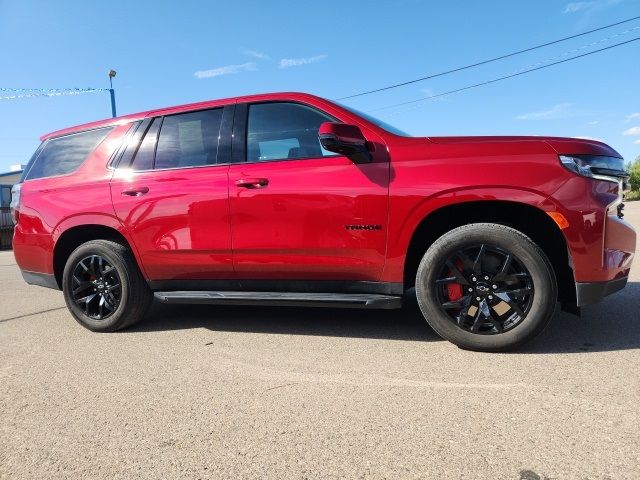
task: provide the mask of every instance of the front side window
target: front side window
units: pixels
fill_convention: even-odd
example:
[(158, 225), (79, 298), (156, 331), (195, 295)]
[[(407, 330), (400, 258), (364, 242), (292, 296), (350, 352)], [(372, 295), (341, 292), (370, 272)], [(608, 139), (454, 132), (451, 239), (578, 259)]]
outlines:
[(263, 103), (249, 105), (247, 129), (247, 162), (258, 162), (289, 159), (317, 158), (336, 155), (325, 150), (321, 147), (318, 137), (318, 131), (321, 124), (325, 122), (333, 122), (337, 120), (313, 108), (304, 105), (293, 103)]
[(45, 142), (28, 167), (24, 180), (28, 180), (67, 174), (77, 169), (114, 127), (107, 127), (68, 135), (51, 139)]
[(158, 138), (155, 156), (155, 169), (176, 168), (216, 164), (220, 130), (223, 108), (172, 115), (164, 117)]

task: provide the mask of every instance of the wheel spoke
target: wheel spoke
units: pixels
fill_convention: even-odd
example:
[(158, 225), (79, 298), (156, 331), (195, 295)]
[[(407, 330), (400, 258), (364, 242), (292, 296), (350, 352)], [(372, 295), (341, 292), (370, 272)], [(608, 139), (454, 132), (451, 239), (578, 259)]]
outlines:
[(515, 301), (511, 300), (507, 301), (507, 303), (511, 308), (514, 311), (522, 318), (524, 318), (525, 314), (524, 313), (520, 307)]
[(469, 283), (466, 279), (461, 271), (449, 260), (447, 260), (446, 265), (450, 270), (452, 275), (454, 275), (457, 280), (457, 282), (463, 285), (469, 285)]
[(73, 290), (73, 295), (75, 295), (93, 286), (93, 283), (89, 281), (78, 281), (78, 286), (74, 289)]
[(470, 271), (473, 271), (474, 266), (474, 262), (468, 255), (461, 251), (456, 252), (456, 253), (459, 259), (461, 260), (463, 268)]
[(106, 303), (110, 309), (111, 310), (113, 311), (117, 305), (117, 300), (111, 292), (108, 292), (106, 296), (105, 297)]
[(76, 303), (79, 304), (83, 303), (87, 304), (88, 303), (98, 294), (94, 293), (91, 293), (93, 294), (90, 294), (81, 298), (75, 300)]
[(490, 306), (489, 311), (489, 315), (488, 319), (493, 325), (496, 329), (498, 333), (502, 333), (503, 331), (503, 327), (499, 320), (494, 315), (493, 309)]
[(89, 269), (84, 263), (85, 260), (82, 260), (79, 264), (79, 266), (83, 268), (85, 272), (90, 274), (91, 273)]
[(482, 310), (479, 305), (478, 308), (474, 317), (474, 321), (470, 331), (473, 333), (477, 333), (479, 329), (482, 324)]
[(532, 294), (532, 292), (531, 288), (526, 288), (508, 289), (498, 290), (494, 293), (503, 293), (507, 295), (511, 298), (517, 298)]
[(475, 261), (473, 265), (473, 271), (476, 275), (480, 275), (481, 273), (481, 269), (482, 259), (484, 255), (486, 249), (486, 245), (482, 244), (480, 247), (478, 254)]
[(514, 283), (519, 282), (525, 280), (530, 280), (530, 275), (524, 272), (519, 272), (521, 273), (517, 273), (506, 275), (500, 280), (501, 280), (508, 283)]
[(446, 309), (451, 309), (464, 307), (468, 303), (470, 304), (469, 300), (470, 298), (469, 296), (465, 296), (457, 300), (451, 301), (446, 302), (442, 304), (442, 307)]
[(500, 281), (504, 280), (513, 260), (513, 256), (507, 252), (505, 260), (497, 274), (493, 277), (493, 281)]
[(458, 281), (457, 277), (453, 276), (454, 277), (450, 277), (439, 279), (436, 280), (436, 284), (443, 284), (450, 283), (454, 283)]
[(468, 315), (469, 310), (470, 308), (473, 304), (470, 300), (469, 303), (462, 309), (457, 318), (457, 322), (458, 326), (462, 327)]

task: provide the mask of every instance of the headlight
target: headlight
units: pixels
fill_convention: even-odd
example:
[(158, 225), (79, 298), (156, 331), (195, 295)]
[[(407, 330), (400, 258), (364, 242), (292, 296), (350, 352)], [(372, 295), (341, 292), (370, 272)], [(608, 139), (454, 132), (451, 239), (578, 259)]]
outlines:
[(608, 215), (617, 215), (620, 219), (624, 216), (623, 211), (624, 207), (623, 200), (623, 193), (629, 189), (629, 173), (624, 170), (624, 160), (618, 157), (614, 157), (590, 155), (560, 155), (559, 157), (562, 164), (567, 168), (577, 174), (582, 176), (615, 183), (618, 185), (617, 192), (618, 196), (616, 200), (608, 206)]
[(618, 183), (622, 183), (624, 189), (628, 181), (629, 173), (624, 170), (624, 159), (617, 157), (602, 156), (592, 155), (560, 155), (559, 159), (564, 166), (575, 173), (582, 176)]

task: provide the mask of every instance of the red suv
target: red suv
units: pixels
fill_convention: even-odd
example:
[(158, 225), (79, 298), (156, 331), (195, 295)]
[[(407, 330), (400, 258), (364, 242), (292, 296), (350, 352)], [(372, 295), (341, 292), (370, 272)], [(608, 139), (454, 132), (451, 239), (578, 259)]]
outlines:
[(400, 308), (404, 292), (414, 287), (423, 317), (439, 335), (464, 348), (487, 351), (512, 349), (539, 334), (551, 320), (557, 302), (573, 313), (626, 286), (637, 235), (623, 217), (622, 195), (627, 177), (620, 154), (602, 142), (565, 138), (525, 137), (412, 137), (372, 117), (315, 96), (296, 93), (278, 93), (226, 99), (162, 109), (74, 127), (44, 136), (13, 195), (15, 256), (27, 283), (61, 289), (70, 311), (79, 323), (93, 331), (115, 331), (142, 319), (153, 298), (166, 303), (302, 305), (359, 308)]

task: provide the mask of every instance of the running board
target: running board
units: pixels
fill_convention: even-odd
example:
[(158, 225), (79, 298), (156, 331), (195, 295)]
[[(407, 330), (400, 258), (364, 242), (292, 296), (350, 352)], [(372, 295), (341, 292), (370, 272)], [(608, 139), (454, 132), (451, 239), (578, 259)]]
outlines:
[(402, 307), (402, 297), (389, 295), (375, 294), (320, 293), (278, 292), (201, 291), (167, 291), (165, 292), (154, 292), (155, 298), (164, 303), (175, 304), (202, 304), (225, 305), (257, 305), (280, 306), (293, 306), (376, 309), (396, 309)]

